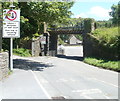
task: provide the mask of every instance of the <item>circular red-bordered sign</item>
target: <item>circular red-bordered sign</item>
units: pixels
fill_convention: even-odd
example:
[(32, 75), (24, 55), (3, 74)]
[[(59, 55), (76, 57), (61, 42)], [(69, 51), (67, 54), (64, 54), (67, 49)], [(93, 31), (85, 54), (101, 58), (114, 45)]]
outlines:
[(15, 20), (17, 17), (17, 13), (15, 11), (11, 10), (6, 13), (11, 15), (10, 16), (6, 16), (7, 19), (11, 21)]

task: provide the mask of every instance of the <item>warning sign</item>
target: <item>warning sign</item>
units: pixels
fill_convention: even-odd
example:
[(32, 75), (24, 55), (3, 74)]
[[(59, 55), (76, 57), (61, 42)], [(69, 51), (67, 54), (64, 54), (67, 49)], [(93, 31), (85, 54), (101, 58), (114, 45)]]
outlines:
[(20, 36), (19, 32), (20, 34), (20, 28), (19, 30), (20, 24), (19, 22), (3, 22), (3, 34), (4, 32), (3, 37), (6, 38), (10, 38), (8, 37), (15, 38), (19, 38)]
[(4, 9), (3, 12), (3, 37), (6, 38), (19, 38), (20, 36), (20, 10), (14, 10)]
[(3, 17), (4, 21), (20, 21), (20, 10), (14, 10), (4, 9), (3, 12)]
[(11, 15), (10, 16), (6, 16), (7, 19), (11, 21), (15, 20), (17, 17), (17, 13), (15, 11), (11, 10), (6, 13)]

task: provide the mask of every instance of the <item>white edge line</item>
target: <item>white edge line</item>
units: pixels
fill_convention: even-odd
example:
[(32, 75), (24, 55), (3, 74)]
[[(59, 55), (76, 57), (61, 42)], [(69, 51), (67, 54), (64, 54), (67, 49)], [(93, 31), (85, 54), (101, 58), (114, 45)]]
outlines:
[(49, 99), (51, 99), (51, 97), (42, 85), (33, 71), (31, 69), (31, 72), (33, 75), (38, 84), (41, 88), (45, 94), (48, 98)]
[(119, 86), (113, 84), (100, 80), (99, 80), (95, 78), (94, 79), (96, 80), (107, 84), (113, 86), (117, 88), (119, 88)]
[(80, 95), (87, 99), (93, 99), (93, 98), (83, 94), (84, 95)]

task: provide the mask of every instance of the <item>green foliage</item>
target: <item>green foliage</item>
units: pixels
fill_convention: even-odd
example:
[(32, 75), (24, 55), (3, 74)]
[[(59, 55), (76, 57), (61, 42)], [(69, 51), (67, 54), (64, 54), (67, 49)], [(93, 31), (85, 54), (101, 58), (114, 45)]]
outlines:
[(113, 26), (112, 23), (112, 21), (110, 20), (106, 21), (96, 21), (96, 28), (101, 28), (102, 26), (102, 28), (106, 27), (109, 28)]
[(92, 58), (93, 57), (88, 57), (84, 59), (84, 62), (89, 64), (92, 65), (99, 67), (100, 67), (113, 70), (118, 71), (120, 71), (120, 66), (117, 65), (120, 63), (120, 61), (110, 61), (102, 59)]
[(39, 37), (41, 35), (37, 33), (36, 33), (34, 34), (33, 35), (33, 39), (35, 39)]
[(27, 57), (31, 56), (30, 51), (31, 50), (20, 48), (18, 49), (13, 49), (13, 53), (16, 55), (23, 56), (23, 57)]
[(44, 22), (46, 22), (48, 24), (53, 24), (57, 22), (61, 22), (60, 23), (64, 22), (69, 18), (70, 18), (71, 13), (72, 15), (71, 11), (68, 10), (72, 7), (73, 3), (74, 2), (21, 2), (19, 3), (19, 7), (20, 7), (22, 12), (21, 13), (22, 15), (30, 20), (31, 18), (32, 22), (29, 23), (32, 24), (33, 24), (33, 21), (37, 26), (37, 31), (34, 33), (38, 32), (36, 33), (39, 33), (41, 27), (39, 26)]
[(102, 28), (96, 29), (93, 33), (93, 35), (101, 42), (99, 43), (104, 43), (102, 44), (107, 45), (111, 47), (116, 47), (117, 49), (118, 45), (117, 44), (119, 40), (120, 35), (119, 35), (118, 31), (118, 27), (114, 27), (110, 28)]
[(69, 39), (69, 36), (71, 35), (67, 35), (61, 34), (63, 35), (60, 35), (61, 40), (63, 40), (63, 42), (64, 42)]
[(14, 72), (11, 70), (10, 70), (8, 71), (8, 75), (10, 75)]
[(60, 38), (58, 40), (58, 44), (60, 44), (64, 45), (64, 41)]
[(53, 24), (55, 25), (51, 25), (51, 23), (49, 27), (55, 28), (62, 27), (79, 27), (84, 24), (83, 23), (84, 18), (68, 18), (66, 19), (62, 22), (57, 22)]
[(83, 39), (82, 35), (75, 35), (76, 37), (77, 38), (82, 41)]
[(92, 30), (92, 26), (91, 28), (92, 24), (96, 21), (95, 20), (91, 18), (88, 18), (84, 19), (84, 29), (85, 33), (90, 33)]
[(92, 34), (88, 34), (88, 39), (90, 39), (90, 41), (91, 41), (93, 45), (92, 44), (92, 49), (93, 51), (91, 56), (94, 56), (103, 58), (111, 60), (119, 60), (120, 46), (120, 34), (118, 32), (118, 27), (114, 27), (110, 28), (99, 28), (92, 32)]
[(119, 1), (118, 5), (113, 5), (111, 8), (112, 11), (110, 12), (110, 16), (112, 16), (112, 21), (115, 26), (119, 25), (118, 24), (118, 21), (120, 21), (120, 3)]
[[(2, 2), (2, 5), (3, 9), (10, 9), (10, 7), (9, 7), (11, 4), (11, 2)], [(18, 9), (19, 7), (18, 6), (18, 2), (13, 2), (13, 5), (16, 7), (13, 9)]]
[(8, 39), (3, 38), (5, 39), (2, 39), (2, 49), (5, 50), (9, 50), (10, 48), (10, 39), (6, 38)]

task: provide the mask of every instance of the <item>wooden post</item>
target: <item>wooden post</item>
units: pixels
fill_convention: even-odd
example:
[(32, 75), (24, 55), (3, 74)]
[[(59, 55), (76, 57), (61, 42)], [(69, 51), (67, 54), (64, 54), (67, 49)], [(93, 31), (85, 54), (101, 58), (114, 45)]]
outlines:
[(2, 3), (0, 1), (0, 52), (2, 49)]

